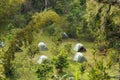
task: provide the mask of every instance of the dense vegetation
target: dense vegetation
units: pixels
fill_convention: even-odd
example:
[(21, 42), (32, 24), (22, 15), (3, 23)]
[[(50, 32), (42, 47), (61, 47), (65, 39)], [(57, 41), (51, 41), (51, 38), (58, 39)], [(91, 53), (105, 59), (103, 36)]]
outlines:
[[(110, 72), (112, 71), (111, 68), (115, 67), (118, 71), (118, 63), (120, 67), (120, 59), (119, 55), (120, 51), (120, 1), (116, 0), (112, 1), (113, 0), (16, 0), (1, 0), (0, 7), (0, 40), (5, 42), (5, 47), (0, 49), (0, 80), (56, 80), (60, 79), (77, 80), (112, 80)], [(87, 54), (84, 55), (88, 58), (88, 61), (84, 63), (79, 63), (72, 61), (72, 56), (74, 55), (74, 51), (72, 49), (73, 45), (78, 42), (83, 42), (87, 50)], [(43, 54), (49, 56), (51, 60), (45, 62), (41, 64), (36, 64), (36, 58)], [(39, 51), (37, 46), (40, 41), (43, 41), (49, 44), (49, 51)], [(62, 32), (66, 32), (70, 38), (67, 40), (62, 38), (60, 34)], [(23, 49), (23, 52), (16, 52), (17, 49), (16, 44)], [(114, 71), (116, 77), (118, 72)]]

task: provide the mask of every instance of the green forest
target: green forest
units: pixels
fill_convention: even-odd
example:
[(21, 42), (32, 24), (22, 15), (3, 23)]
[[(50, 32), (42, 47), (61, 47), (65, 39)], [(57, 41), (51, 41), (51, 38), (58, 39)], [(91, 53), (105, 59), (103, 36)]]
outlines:
[(0, 80), (120, 80), (120, 0), (0, 0)]

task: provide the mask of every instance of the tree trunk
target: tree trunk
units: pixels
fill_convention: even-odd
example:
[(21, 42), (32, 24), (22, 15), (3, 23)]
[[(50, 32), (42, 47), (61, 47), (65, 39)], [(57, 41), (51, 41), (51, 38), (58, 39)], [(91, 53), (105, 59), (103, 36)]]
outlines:
[(117, 80), (120, 80), (120, 54), (118, 52), (119, 56), (119, 62), (118, 60), (119, 66), (118, 75), (119, 79)]
[(45, 9), (47, 9), (48, 3), (48, 2), (49, 1), (45, 0)]

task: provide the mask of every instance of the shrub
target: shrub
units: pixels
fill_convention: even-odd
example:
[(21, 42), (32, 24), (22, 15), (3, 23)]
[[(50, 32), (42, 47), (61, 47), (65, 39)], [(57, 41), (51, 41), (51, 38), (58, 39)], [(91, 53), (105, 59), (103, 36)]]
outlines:
[(62, 73), (63, 72), (63, 68), (67, 68), (69, 64), (68, 61), (67, 57), (68, 57), (66, 53), (66, 51), (65, 53), (63, 49), (63, 52), (61, 49), (60, 54), (56, 55), (58, 56), (53, 59), (53, 65), (54, 63), (56, 70), (57, 68), (57, 73)]
[(50, 79), (51, 75), (50, 77), (50, 72), (54, 71), (53, 70), (52, 64), (51, 66), (48, 62), (47, 64), (45, 63), (46, 61), (42, 64), (40, 65), (39, 65), (36, 72), (38, 76), (39, 79), (41, 80), (45, 80)]

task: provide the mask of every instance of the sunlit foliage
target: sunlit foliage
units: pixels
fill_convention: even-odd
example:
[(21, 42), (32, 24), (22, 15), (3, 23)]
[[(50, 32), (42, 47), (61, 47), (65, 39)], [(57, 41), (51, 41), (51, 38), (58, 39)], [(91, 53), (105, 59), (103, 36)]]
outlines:
[(20, 6), (23, 2), (24, 3), (25, 0), (1, 0), (0, 3), (0, 25), (1, 23), (0, 29), (4, 28), (6, 25), (7, 24), (11, 21), (9, 20), (12, 16), (13, 18), (13, 15), (17, 13), (18, 11), (19, 13)]

